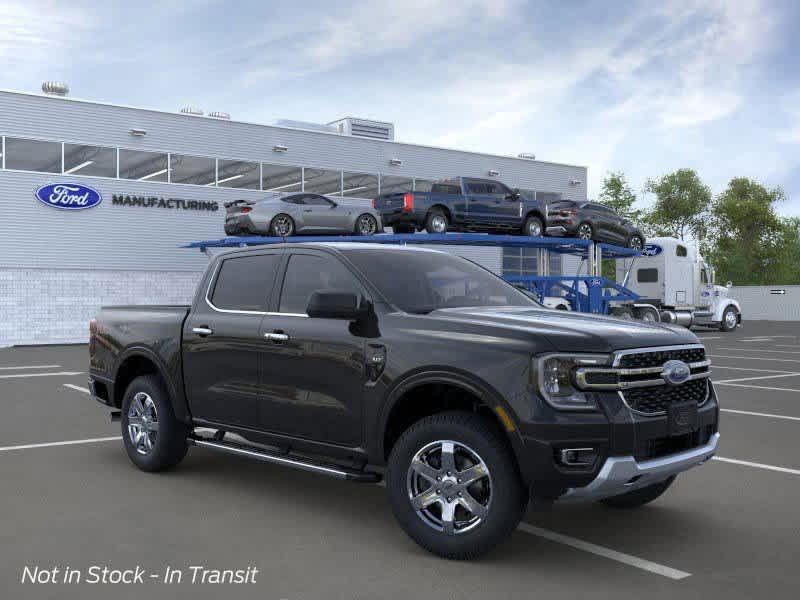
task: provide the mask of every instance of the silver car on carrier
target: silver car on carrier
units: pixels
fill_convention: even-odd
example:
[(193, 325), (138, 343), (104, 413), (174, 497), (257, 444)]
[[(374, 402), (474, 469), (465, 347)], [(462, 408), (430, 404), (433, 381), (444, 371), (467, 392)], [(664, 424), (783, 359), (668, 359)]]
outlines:
[(313, 193), (299, 192), (288, 194), (274, 194), (258, 200), (241, 200), (225, 203), (226, 212), (225, 229), (226, 235), (269, 235), (279, 237), (287, 237), (297, 234), (346, 234), (369, 235), (384, 232), (380, 214), (363, 200), (353, 198), (331, 197)]

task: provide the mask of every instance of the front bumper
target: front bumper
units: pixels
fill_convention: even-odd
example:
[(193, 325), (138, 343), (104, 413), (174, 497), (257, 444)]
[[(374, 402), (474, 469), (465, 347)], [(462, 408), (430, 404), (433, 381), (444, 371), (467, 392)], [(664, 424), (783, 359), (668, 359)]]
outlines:
[(558, 501), (593, 501), (615, 496), (657, 483), (708, 461), (717, 451), (720, 434), (715, 432), (706, 444), (686, 451), (655, 459), (639, 462), (632, 456), (616, 456), (608, 457), (596, 477), (589, 485), (579, 488), (570, 488)]

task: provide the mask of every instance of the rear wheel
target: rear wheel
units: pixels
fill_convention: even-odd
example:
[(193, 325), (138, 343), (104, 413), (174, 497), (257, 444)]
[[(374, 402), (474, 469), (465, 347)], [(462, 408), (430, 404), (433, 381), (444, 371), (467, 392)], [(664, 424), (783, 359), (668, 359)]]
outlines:
[(634, 314), (635, 318), (645, 322), (651, 323), (660, 322), (660, 314), (656, 308), (651, 306), (645, 307), (636, 307), (634, 310)]
[(366, 213), (359, 216), (356, 222), (355, 230), (358, 235), (374, 235), (377, 231), (378, 228), (377, 221), (371, 214)]
[(270, 225), (270, 231), (273, 236), (278, 237), (289, 237), (295, 232), (295, 225), (293, 219), (288, 215), (281, 213), (274, 217)]
[(543, 235), (544, 230), (544, 226), (541, 218), (535, 216), (531, 216), (527, 218), (527, 219), (523, 228), (523, 234), (528, 236), (535, 237), (539, 237)]
[(625, 509), (637, 508), (655, 500), (663, 494), (672, 484), (675, 480), (676, 476), (674, 475), (663, 481), (617, 496), (601, 500), (602, 503), (612, 508)]
[(141, 470), (154, 472), (168, 469), (178, 464), (184, 457), (188, 449), (187, 439), (189, 428), (175, 418), (169, 394), (159, 377), (152, 375), (139, 376), (131, 382), (125, 393), (121, 409), (121, 427), (124, 444), (130, 460)]
[(428, 214), (426, 219), (425, 228), (428, 233), (443, 234), (447, 232), (449, 225), (448, 219), (445, 213), (440, 209), (433, 208)]
[(405, 532), (418, 544), (434, 554), (451, 559), (470, 559), (484, 554), (511, 535), (522, 518), (529, 497), (517, 471), (515, 460), (502, 434), (493, 424), (474, 414), (463, 412), (447, 412), (426, 417), (415, 424), (404, 433), (392, 449), (386, 474), (387, 490), (394, 515)]
[(593, 237), (593, 229), (590, 223), (584, 222), (579, 225), (576, 232), (576, 237), (580, 239), (591, 240)]
[(724, 332), (729, 332), (735, 330), (738, 325), (738, 312), (733, 306), (729, 306), (724, 310), (720, 326), (720, 330)]

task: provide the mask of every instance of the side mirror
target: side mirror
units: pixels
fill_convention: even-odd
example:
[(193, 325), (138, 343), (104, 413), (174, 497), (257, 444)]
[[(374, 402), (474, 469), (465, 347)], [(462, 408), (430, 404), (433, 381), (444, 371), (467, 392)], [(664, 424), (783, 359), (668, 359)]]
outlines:
[(519, 188), (515, 188), (511, 190), (511, 194), (506, 197), (509, 199), (514, 200), (518, 200), (521, 196), (521, 194)]
[(732, 288), (733, 284), (732, 281), (727, 281), (726, 286), (728, 289)]
[(319, 318), (340, 319), (353, 321), (359, 319), (365, 312), (359, 304), (359, 296), (351, 292), (327, 291), (318, 291), (311, 294), (306, 312), (311, 318)]

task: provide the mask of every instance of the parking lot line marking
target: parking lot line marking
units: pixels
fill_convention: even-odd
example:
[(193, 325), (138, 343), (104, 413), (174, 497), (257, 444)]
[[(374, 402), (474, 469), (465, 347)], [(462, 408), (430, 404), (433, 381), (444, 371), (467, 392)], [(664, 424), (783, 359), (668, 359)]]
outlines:
[(90, 393), (89, 389), (87, 388), (72, 384), (63, 384), (64, 386), (65, 387), (81, 392), (88, 394)]
[(779, 370), (771, 369), (761, 369), (745, 368), (733, 366), (712, 364), (712, 370), (719, 369), (732, 369), (738, 371), (746, 371), (766, 373), (775, 373), (788, 374), (794, 372), (788, 371)]
[(707, 357), (718, 358), (740, 359), (751, 360), (771, 361), (776, 362), (789, 362), (800, 363), (800, 360), (796, 359), (791, 359), (768, 357), (737, 356), (723, 355), (707, 354)]
[(796, 475), (800, 475), (800, 470), (796, 469), (765, 464), (735, 459), (713, 456), (712, 460), (756, 468), (789, 474)]
[(5, 375), (0, 375), (0, 379), (21, 378), (39, 377), (50, 376), (67, 376), (78, 375), (84, 373), (83, 371), (79, 371), (75, 372), (60, 372), (38, 373), (13, 374)]
[(94, 438), (43, 443), (0, 447), (0, 452), (51, 447), (52, 447), (87, 444), (114, 441), (118, 441), (122, 439), (121, 436)]
[(791, 392), (800, 393), (800, 389), (784, 388), (777, 387), (761, 386), (748, 384), (738, 383), (734, 383), (714, 382), (714, 385), (718, 385), (736, 387), (758, 389), (762, 390), (777, 391)]
[(781, 415), (748, 411), (739, 410), (735, 409), (720, 409), (721, 412), (725, 412), (744, 415), (765, 417), (785, 420), (800, 421), (800, 417)]
[(748, 381), (760, 380), (774, 378), (782, 378), (789, 377), (800, 376), (800, 373), (785, 373), (783, 374), (776, 374), (760, 376), (742, 378), (725, 380), (718, 381), (714, 381), (715, 384), (720, 384), (741, 382)]
[(675, 580), (680, 580), (691, 576), (691, 573), (686, 572), (628, 554), (620, 552), (576, 538), (521, 522), (517, 530), (584, 551)]
[(720, 339), (725, 336), (710, 336), (698, 335), (697, 337), (701, 339)]
[(0, 367), (0, 370), (19, 370), (32, 369), (55, 368), (60, 368), (62, 365), (55, 364), (53, 365), (35, 365), (13, 366), (6, 366)]
[(774, 347), (793, 348), (800, 348), (800, 345), (794, 344), (791, 345), (787, 344), (773, 344)]
[[(758, 352), (767, 353), (790, 354), (800, 354), (800, 351), (775, 350), (773, 350), (758, 348), (760, 349), (753, 349), (753, 351)], [(725, 347), (719, 347), (716, 349), (723, 350), (739, 350), (739, 348)]]

